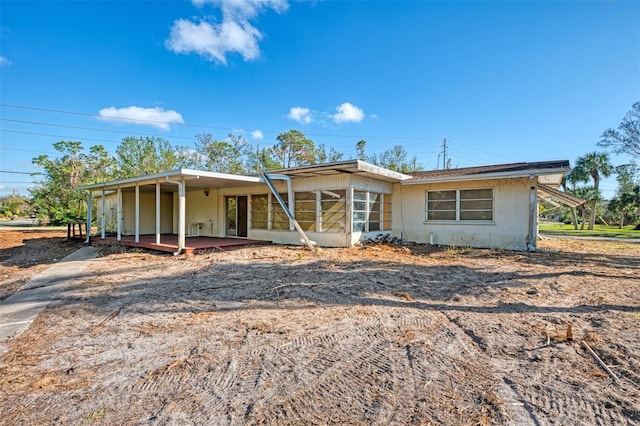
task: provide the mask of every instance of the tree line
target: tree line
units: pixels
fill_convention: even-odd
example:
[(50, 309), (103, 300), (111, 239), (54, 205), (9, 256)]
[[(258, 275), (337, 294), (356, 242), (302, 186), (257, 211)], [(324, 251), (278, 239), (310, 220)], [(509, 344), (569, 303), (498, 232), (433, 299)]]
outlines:
[[(589, 230), (593, 230), (597, 220), (606, 224), (610, 221), (615, 221), (621, 229), (626, 222), (640, 222), (640, 167), (637, 162), (640, 157), (640, 102), (636, 102), (622, 120), (617, 129), (609, 128), (601, 136), (598, 146), (610, 149), (615, 154), (627, 154), (631, 159), (630, 163), (615, 166), (607, 152), (590, 152), (578, 158), (573, 168), (564, 178), (562, 184), (564, 191), (586, 200), (587, 204), (574, 208), (569, 209), (570, 220), (576, 230), (580, 226), (583, 230), (586, 224)], [(614, 197), (605, 203), (600, 188), (601, 179), (610, 177), (615, 174), (618, 185)]]
[[(331, 147), (315, 143), (299, 130), (292, 129), (277, 136), (275, 145), (262, 148), (253, 145), (241, 135), (231, 134), (224, 140), (215, 139), (209, 132), (196, 135), (193, 147), (172, 145), (168, 140), (158, 137), (125, 137), (117, 147), (112, 157), (102, 145), (91, 146), (86, 152), (80, 141), (61, 141), (53, 144), (57, 156), (40, 155), (32, 160), (42, 169), (42, 173), (33, 175), (40, 178), (35, 189), (31, 190), (33, 208), (40, 219), (54, 225), (61, 225), (81, 222), (86, 215), (86, 197), (77, 189), (84, 185), (184, 168), (189, 168), (229, 174), (249, 174), (264, 171), (341, 161), (345, 155)], [(422, 166), (415, 157), (410, 158), (402, 145), (397, 145), (381, 153), (366, 155), (366, 141), (362, 140), (356, 144), (358, 158), (388, 169), (405, 173), (420, 170)]]

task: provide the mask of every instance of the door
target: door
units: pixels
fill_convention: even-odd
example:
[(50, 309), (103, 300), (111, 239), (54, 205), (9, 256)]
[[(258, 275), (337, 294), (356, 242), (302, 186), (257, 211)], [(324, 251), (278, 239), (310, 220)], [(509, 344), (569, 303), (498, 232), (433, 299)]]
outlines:
[(248, 196), (227, 196), (225, 204), (226, 206), (226, 236), (231, 237), (247, 237), (248, 219)]

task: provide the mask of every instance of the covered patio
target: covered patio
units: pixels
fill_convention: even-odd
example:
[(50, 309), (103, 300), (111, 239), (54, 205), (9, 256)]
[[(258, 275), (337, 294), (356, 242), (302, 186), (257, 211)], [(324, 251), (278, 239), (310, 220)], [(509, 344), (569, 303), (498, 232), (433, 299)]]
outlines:
[[(131, 247), (136, 247), (143, 248), (165, 252), (171, 252), (175, 253), (179, 251), (178, 239), (178, 235), (174, 234), (161, 234), (159, 245), (156, 240), (156, 235), (140, 235), (137, 242), (134, 235), (122, 235), (119, 241), (116, 235), (108, 235), (103, 239), (93, 239), (92, 242), (97, 244), (108, 243), (116, 243)], [(218, 251), (238, 248), (255, 245), (261, 245), (270, 244), (270, 242), (246, 239), (196, 236), (198, 237), (185, 237), (185, 245), (181, 250), (186, 254), (192, 254), (204, 251)]]

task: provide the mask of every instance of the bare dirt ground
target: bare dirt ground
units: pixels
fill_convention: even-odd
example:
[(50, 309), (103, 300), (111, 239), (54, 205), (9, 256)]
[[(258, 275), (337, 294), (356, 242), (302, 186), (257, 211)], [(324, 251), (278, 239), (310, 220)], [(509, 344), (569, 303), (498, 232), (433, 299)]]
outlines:
[[(91, 266), (92, 274), (75, 279), (54, 306), (44, 311), (24, 334), (10, 342), (9, 351), (0, 358), (0, 423), (5, 424), (379, 424), (531, 424), (535, 425), (640, 424), (640, 244), (562, 240), (546, 240), (540, 243), (546, 252), (524, 253), (491, 250), (376, 247), (360, 249), (325, 249), (315, 254), (300, 248), (267, 246), (178, 258), (141, 252), (105, 252)], [(620, 379), (617, 383), (580, 344), (584, 339)], [(572, 324), (573, 341), (566, 340), (567, 325)]]
[(17, 291), (24, 283), (56, 262), (74, 251), (81, 246), (82, 242), (78, 240), (66, 241), (66, 230), (19, 229), (19, 230), (0, 226), (0, 301)]

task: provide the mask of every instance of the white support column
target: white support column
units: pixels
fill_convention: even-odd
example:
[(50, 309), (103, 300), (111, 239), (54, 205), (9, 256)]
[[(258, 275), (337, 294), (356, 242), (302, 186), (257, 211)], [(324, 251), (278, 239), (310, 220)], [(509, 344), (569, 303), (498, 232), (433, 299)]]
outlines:
[(121, 241), (122, 231), (122, 197), (121, 188), (117, 188), (117, 214), (116, 212), (117, 219), (116, 217), (117, 223), (117, 241)]
[(106, 214), (105, 211), (105, 191), (103, 187), (101, 194), (101, 239), (105, 239)]
[(161, 196), (160, 189), (160, 183), (156, 183), (156, 244), (159, 245), (160, 243), (160, 194)]
[(185, 249), (186, 244), (185, 232), (186, 214), (186, 204), (185, 183), (180, 181), (179, 185), (178, 214), (178, 246), (179, 250)]
[(139, 190), (139, 186), (140, 185), (136, 184), (135, 189), (135, 242), (139, 244), (140, 238), (140, 231), (140, 207), (139, 203), (140, 201)]
[(87, 205), (87, 213), (86, 234), (86, 243), (89, 244), (90, 242), (91, 233), (92, 219), (92, 193), (90, 190), (88, 194)]

